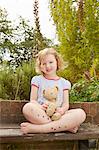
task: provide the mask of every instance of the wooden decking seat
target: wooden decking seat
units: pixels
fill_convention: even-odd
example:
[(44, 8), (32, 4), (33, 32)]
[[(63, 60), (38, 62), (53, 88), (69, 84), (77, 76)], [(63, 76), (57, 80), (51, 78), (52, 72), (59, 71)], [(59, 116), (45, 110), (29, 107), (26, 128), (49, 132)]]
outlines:
[[(7, 149), (10, 145), (10, 149), (13, 150), (24, 150), (22, 149), (29, 150), (49, 150), (53, 148), (55, 150), (72, 150), (70, 149), (77, 150), (81, 150), (81, 145), (83, 145), (82, 148), (83, 150), (87, 150), (89, 145), (89, 141), (93, 139), (99, 142), (99, 103), (93, 103), (93, 107), (92, 108), (92, 103), (80, 103), (72, 104), (71, 103), (70, 108), (82, 108), (86, 111), (87, 115), (87, 119), (86, 119), (85, 123), (83, 123), (79, 129), (79, 131), (75, 134), (68, 132), (53, 133), (45, 134), (29, 134), (23, 135), (21, 131), (20, 130), (20, 123), (24, 121), (25, 121), (25, 119), (22, 114), (22, 111), (21, 111), (24, 104), (28, 102), (26, 101), (21, 101), (23, 102), (17, 101), (0, 101), (0, 126), (0, 150), (7, 150)], [(99, 150), (98, 148), (99, 144), (96, 144), (97, 150)], [(84, 143), (86, 144), (81, 144)]]

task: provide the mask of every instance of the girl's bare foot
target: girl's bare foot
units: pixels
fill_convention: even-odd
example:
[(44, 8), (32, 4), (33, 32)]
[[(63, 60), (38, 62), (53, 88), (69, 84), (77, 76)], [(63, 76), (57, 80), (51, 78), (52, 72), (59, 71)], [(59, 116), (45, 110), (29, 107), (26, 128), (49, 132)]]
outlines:
[(21, 125), (21, 130), (23, 134), (32, 133), (33, 133), (33, 129), (35, 132), (34, 125), (28, 122), (23, 122), (25, 123), (21, 123), (20, 127)]
[(78, 131), (78, 127), (76, 127), (74, 128), (67, 130), (73, 133), (76, 133)]

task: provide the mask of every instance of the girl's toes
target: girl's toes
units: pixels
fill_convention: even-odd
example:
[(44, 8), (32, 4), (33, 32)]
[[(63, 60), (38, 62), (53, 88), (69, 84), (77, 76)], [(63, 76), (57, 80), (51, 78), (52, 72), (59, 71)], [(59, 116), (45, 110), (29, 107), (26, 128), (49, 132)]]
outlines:
[(28, 122), (23, 122), (25, 123), (21, 123), (20, 126), (22, 127), (26, 127), (28, 124)]
[(23, 134), (27, 134), (27, 129), (25, 127), (21, 127), (21, 131)]
[(69, 129), (70, 132), (75, 133), (78, 131), (78, 127), (74, 127), (76, 128)]

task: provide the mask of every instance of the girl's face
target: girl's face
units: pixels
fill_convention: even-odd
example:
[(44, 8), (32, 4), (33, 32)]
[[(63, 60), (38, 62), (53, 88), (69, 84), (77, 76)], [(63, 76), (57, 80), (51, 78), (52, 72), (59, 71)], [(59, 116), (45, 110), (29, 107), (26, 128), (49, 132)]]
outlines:
[(57, 62), (55, 56), (51, 54), (49, 54), (45, 56), (44, 59), (42, 59), (40, 67), (41, 72), (42, 72), (46, 75), (55, 75), (56, 74), (57, 66)]

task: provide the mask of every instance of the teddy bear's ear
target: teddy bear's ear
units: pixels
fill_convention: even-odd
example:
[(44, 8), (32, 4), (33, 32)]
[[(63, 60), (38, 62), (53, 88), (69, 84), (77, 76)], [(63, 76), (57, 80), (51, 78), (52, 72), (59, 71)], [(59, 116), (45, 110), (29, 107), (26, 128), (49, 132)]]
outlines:
[(43, 91), (43, 94), (45, 94), (45, 88)]
[(57, 90), (58, 92), (58, 87), (56, 85), (55, 87)]

